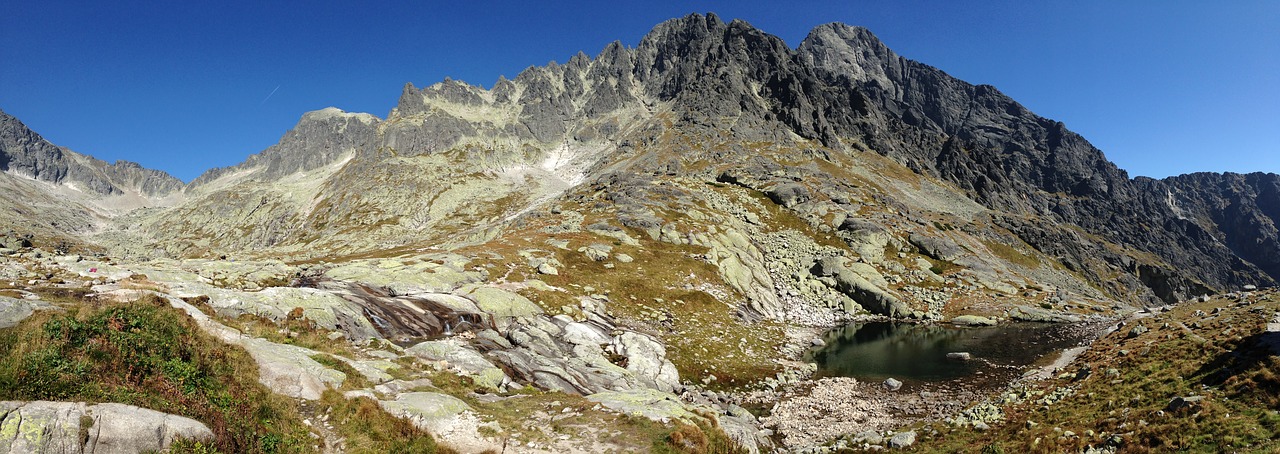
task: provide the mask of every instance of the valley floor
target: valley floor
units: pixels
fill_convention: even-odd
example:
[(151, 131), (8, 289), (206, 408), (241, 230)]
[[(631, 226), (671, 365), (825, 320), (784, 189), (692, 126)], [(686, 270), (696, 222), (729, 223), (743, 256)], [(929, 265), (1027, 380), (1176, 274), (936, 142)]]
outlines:
[[(521, 333), (493, 339), (487, 330), (467, 330), (460, 322), (448, 326), (459, 332), (405, 343), (348, 339), (363, 329), (378, 338), (378, 327), (360, 325), (338, 291), (278, 286), (282, 276), (268, 264), (198, 264), (203, 269), (222, 267), (214, 280), (194, 274), (181, 262), (118, 263), (102, 257), (56, 256), (31, 249), (8, 252), (0, 266), (0, 332), (9, 352), (0, 361), (0, 400), (11, 406), (34, 400), (126, 403), (196, 419), (213, 438), (170, 438), (176, 451), (217, 448), (225, 452), (376, 452), (393, 449), (475, 452), (730, 452), (739, 450), (829, 452), (898, 448), (923, 452), (1161, 452), (1171, 450), (1265, 452), (1277, 448), (1280, 360), (1280, 300), (1273, 291), (1239, 292), (1136, 313), (1122, 320), (1100, 318), (1079, 327), (1098, 333), (1090, 345), (1070, 350), (1054, 362), (1030, 369), (1007, 386), (976, 385), (976, 381), (912, 383), (893, 391), (881, 383), (838, 377), (812, 378), (813, 367), (798, 361), (804, 343), (819, 336), (819, 327), (787, 327), (778, 373), (752, 386), (723, 387), (685, 381), (666, 391), (634, 384), (619, 391), (544, 391), (512, 380), (521, 371), (499, 366), (465, 346), (523, 339)], [(44, 442), (87, 445), (74, 435), (90, 429), (92, 410), (85, 417), (41, 427), (0, 418), (0, 452)], [(576, 366), (612, 370), (620, 380), (660, 380), (665, 356), (619, 349), (601, 354), (614, 365)], [(645, 343), (622, 344), (626, 328), (600, 334), (571, 317), (557, 316), (540, 329), (587, 337), (598, 345), (637, 348)], [(186, 352), (148, 353), (147, 338), (185, 338)], [(102, 363), (102, 351), (121, 351), (123, 345), (144, 349), (118, 363)], [(250, 419), (223, 419), (235, 405), (261, 405)], [(435, 263), (415, 274), (443, 278), (445, 264)], [(579, 349), (588, 344), (524, 343), (535, 347)], [(487, 312), (520, 310), (518, 300)], [(383, 303), (405, 304), (391, 293)], [(586, 362), (586, 353), (562, 353)], [(169, 419), (150, 422), (165, 431)], [(435, 295), (435, 300), (457, 305), (463, 303)], [(243, 379), (226, 382), (229, 371)]]

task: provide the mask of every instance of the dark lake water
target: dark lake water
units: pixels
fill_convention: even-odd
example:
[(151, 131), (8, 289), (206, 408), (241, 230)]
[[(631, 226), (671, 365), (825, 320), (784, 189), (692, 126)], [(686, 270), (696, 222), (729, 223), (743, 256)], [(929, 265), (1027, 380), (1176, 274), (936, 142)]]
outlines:
[[(809, 358), (818, 364), (820, 375), (853, 377), (866, 380), (881, 380), (891, 377), (907, 382), (936, 382), (968, 377), (991, 379), (1007, 379), (1019, 374), (1026, 366), (1050, 361), (1062, 350), (1076, 345), (1081, 340), (1079, 330), (1070, 325), (1029, 323), (1016, 323), (987, 327), (962, 327), (938, 324), (919, 324), (884, 322), (870, 322), (849, 325), (829, 331), (824, 337), (827, 345), (811, 353)], [(968, 361), (951, 360), (946, 357), (949, 352), (969, 352), (973, 358)]]

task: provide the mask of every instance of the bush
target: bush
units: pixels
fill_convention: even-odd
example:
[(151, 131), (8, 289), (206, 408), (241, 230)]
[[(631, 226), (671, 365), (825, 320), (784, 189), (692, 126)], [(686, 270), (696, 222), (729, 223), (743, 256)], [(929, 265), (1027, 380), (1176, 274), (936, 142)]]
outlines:
[(187, 442), (191, 452), (204, 452), (214, 448), (223, 452), (297, 452), (310, 450), (309, 430), (302, 424), (293, 401), (272, 393), (257, 382), (258, 366), (246, 352), (204, 334), (185, 313), (171, 308), (160, 298), (149, 296), (132, 303), (90, 307), (82, 304), (62, 314), (40, 313), (11, 329), (0, 331), (0, 400), (50, 400), (124, 403), (189, 417), (206, 423), (216, 434), (211, 446)]

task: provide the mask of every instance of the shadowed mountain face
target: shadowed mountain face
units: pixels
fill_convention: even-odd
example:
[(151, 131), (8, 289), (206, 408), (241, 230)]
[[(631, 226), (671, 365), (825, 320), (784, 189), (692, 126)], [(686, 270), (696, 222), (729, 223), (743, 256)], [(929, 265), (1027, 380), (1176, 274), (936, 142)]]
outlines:
[[(138, 227), (104, 242), (143, 245), (174, 255), (197, 256), (250, 253), (303, 258), (362, 253), (410, 246), (454, 248), (488, 244), (537, 219), (558, 215), (566, 204), (588, 207), (588, 221), (669, 242), (691, 223), (728, 224), (679, 218), (692, 207), (708, 208), (730, 219), (751, 217), (719, 205), (706, 194), (674, 188), (689, 181), (745, 188), (822, 234), (840, 239), (860, 257), (890, 246), (981, 273), (1017, 275), (1009, 284), (1046, 279), (1084, 294), (1167, 302), (1247, 284), (1272, 285), (1280, 274), (1280, 247), (1275, 222), (1280, 206), (1277, 175), (1194, 174), (1161, 180), (1131, 179), (1088, 142), (1058, 122), (1035, 115), (993, 87), (966, 83), (934, 68), (896, 55), (867, 30), (835, 23), (816, 27), (796, 49), (742, 21), (724, 22), (714, 15), (692, 15), (658, 24), (634, 49), (612, 43), (593, 58), (579, 52), (565, 63), (530, 68), (487, 89), (449, 80), (424, 88), (405, 85), (398, 104), (385, 119), (331, 109), (309, 113), (274, 146), (236, 166), (209, 171), (184, 188), (173, 207), (129, 216)], [(126, 163), (108, 165), (52, 146), (8, 115), (0, 114), (0, 166), (11, 173), (110, 195), (130, 190), (158, 198), (181, 188), (176, 179)], [(728, 281), (738, 280), (750, 300), (771, 298), (748, 289), (776, 284), (782, 277), (733, 269), (753, 266), (750, 252), (718, 265)], [(778, 228), (743, 233), (746, 250), (770, 256), (767, 236)]]

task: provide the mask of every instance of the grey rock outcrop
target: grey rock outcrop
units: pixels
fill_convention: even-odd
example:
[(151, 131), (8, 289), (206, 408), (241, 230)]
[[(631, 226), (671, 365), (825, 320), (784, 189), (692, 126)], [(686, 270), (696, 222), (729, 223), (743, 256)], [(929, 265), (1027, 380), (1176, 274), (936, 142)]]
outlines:
[(897, 391), (902, 388), (903, 384), (900, 380), (890, 377), (882, 382), (882, 386), (886, 389), (890, 391)]
[(864, 274), (856, 273), (842, 263), (842, 259), (838, 257), (827, 257), (816, 262), (812, 270), (816, 276), (833, 278), (836, 284), (836, 289), (847, 295), (863, 307), (877, 314), (893, 317), (902, 317), (910, 315), (914, 312), (902, 301), (881, 285), (877, 285)]
[(890, 447), (898, 449), (904, 449), (915, 444), (917, 436), (916, 431), (908, 431), (894, 434), (889, 440)]
[(214, 434), (207, 426), (193, 419), (128, 405), (113, 403), (90, 405), (85, 403), (36, 401), (31, 402), (5, 401), (0, 403), (0, 453), (133, 453), (166, 450), (175, 439), (210, 440)]
[(433, 361), (444, 361), (464, 375), (471, 377), (476, 384), (491, 389), (498, 389), (510, 382), (510, 378), (500, 369), (478, 352), (465, 346), (460, 342), (451, 339), (447, 340), (421, 342), (407, 349), (406, 352), (424, 360)]
[(951, 323), (964, 326), (993, 326), (997, 324), (997, 322), (989, 318), (975, 315), (963, 315), (952, 318)]
[(1009, 310), (1008, 316), (1012, 319), (1021, 321), (1038, 322), (1065, 323), (1070, 323), (1079, 322), (1081, 317), (1041, 308), (1028, 306), (1018, 306)]
[(598, 320), (582, 323), (560, 316), (549, 319), (540, 316), (515, 319), (506, 335), (511, 347), (494, 350), (488, 353), (521, 380), (544, 389), (553, 389), (583, 395), (601, 392), (640, 388), (648, 388), (671, 392), (678, 386), (679, 378), (675, 367), (666, 357), (665, 347), (651, 338), (640, 334), (624, 331), (615, 336), (608, 335), (615, 328)]
[(56, 307), (37, 300), (26, 300), (0, 296), (0, 329), (14, 327), (23, 320), (29, 317), (37, 310), (41, 310), (56, 309)]

